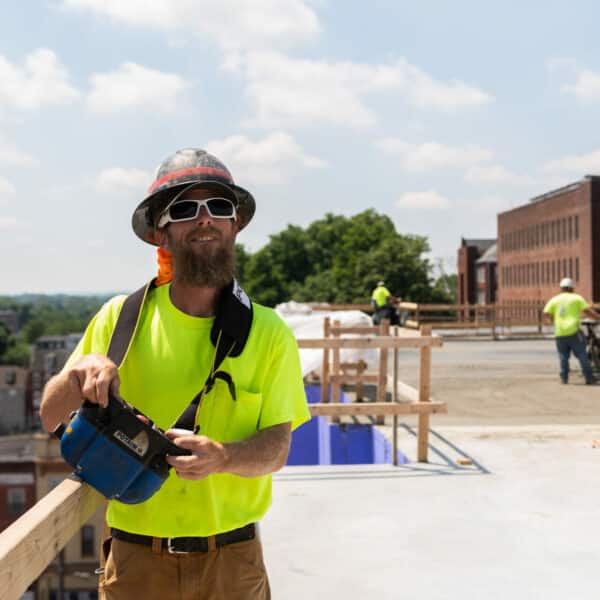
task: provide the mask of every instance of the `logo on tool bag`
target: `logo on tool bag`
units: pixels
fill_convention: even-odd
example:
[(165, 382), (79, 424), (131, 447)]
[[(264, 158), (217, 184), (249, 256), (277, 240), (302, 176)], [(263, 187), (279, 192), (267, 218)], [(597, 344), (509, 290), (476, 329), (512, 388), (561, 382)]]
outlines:
[(146, 432), (142, 431), (132, 439), (127, 436), (126, 434), (119, 430), (116, 430), (113, 435), (123, 444), (141, 457), (145, 455), (149, 446), (149, 439)]

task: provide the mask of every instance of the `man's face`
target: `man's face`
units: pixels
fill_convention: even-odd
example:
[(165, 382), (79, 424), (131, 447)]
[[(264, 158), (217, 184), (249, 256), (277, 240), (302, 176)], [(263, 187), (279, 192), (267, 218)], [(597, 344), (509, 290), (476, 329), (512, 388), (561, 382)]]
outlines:
[[(235, 241), (238, 230), (237, 222), (232, 219), (213, 218), (203, 205), (197, 217), (191, 221), (174, 222), (167, 224), (159, 233), (162, 240), (161, 245), (172, 252), (175, 278), (189, 285), (216, 287), (222, 287), (230, 282), (234, 275), (235, 263)], [(180, 199), (193, 199), (202, 200), (221, 196), (218, 191), (209, 189), (195, 189), (187, 192)]]

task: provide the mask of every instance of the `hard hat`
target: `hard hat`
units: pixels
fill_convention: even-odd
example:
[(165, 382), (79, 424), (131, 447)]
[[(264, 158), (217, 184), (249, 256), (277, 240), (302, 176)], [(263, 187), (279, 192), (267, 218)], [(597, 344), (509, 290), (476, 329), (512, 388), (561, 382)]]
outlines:
[(155, 180), (148, 190), (148, 195), (136, 208), (132, 217), (132, 227), (137, 236), (148, 243), (157, 245), (155, 225), (158, 217), (176, 195), (187, 187), (193, 188), (200, 187), (215, 188), (218, 192), (236, 203), (236, 209), (239, 216), (239, 230), (243, 229), (253, 217), (255, 210), (255, 200), (247, 190), (234, 184), (233, 177), (227, 168), (219, 159), (202, 149), (186, 148), (177, 151), (162, 162), (157, 170)]
[(560, 282), (560, 289), (569, 288), (573, 289), (574, 287), (574, 283), (572, 279), (568, 277), (564, 277)]
[(385, 281), (381, 280), (379, 281), (378, 281), (377, 285), (379, 286), (383, 286), (385, 285)]

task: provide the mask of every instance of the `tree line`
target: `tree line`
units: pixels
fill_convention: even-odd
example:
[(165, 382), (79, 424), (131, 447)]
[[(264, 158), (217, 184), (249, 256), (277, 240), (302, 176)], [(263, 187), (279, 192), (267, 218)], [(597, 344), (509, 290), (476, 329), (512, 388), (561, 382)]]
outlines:
[[(425, 257), (430, 248), (426, 237), (398, 233), (390, 218), (370, 209), (350, 217), (329, 214), (304, 228), (293, 225), (270, 237), (269, 242), (255, 253), (251, 253), (241, 244), (236, 244), (237, 277), (249, 296), (255, 301), (272, 307), (285, 301), (343, 303), (368, 303), (373, 289), (378, 281), (383, 279), (391, 292), (407, 301), (448, 303), (454, 301), (455, 275), (433, 274), (434, 265)], [(0, 309), (11, 309), (17, 311), (19, 332), (12, 336), (6, 326), (0, 322), (0, 364), (29, 364), (29, 346), (42, 336), (83, 332), (88, 321), (110, 296), (22, 295), (0, 297)]]

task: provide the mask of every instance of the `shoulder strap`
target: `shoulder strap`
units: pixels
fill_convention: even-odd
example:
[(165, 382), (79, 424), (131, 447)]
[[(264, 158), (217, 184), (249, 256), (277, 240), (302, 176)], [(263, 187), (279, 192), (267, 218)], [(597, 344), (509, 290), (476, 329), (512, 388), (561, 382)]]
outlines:
[(127, 297), (122, 307), (111, 337), (107, 352), (107, 356), (120, 368), (125, 358), (133, 340), (140, 318), (144, 302), (150, 290), (155, 287), (155, 281), (154, 279)]

